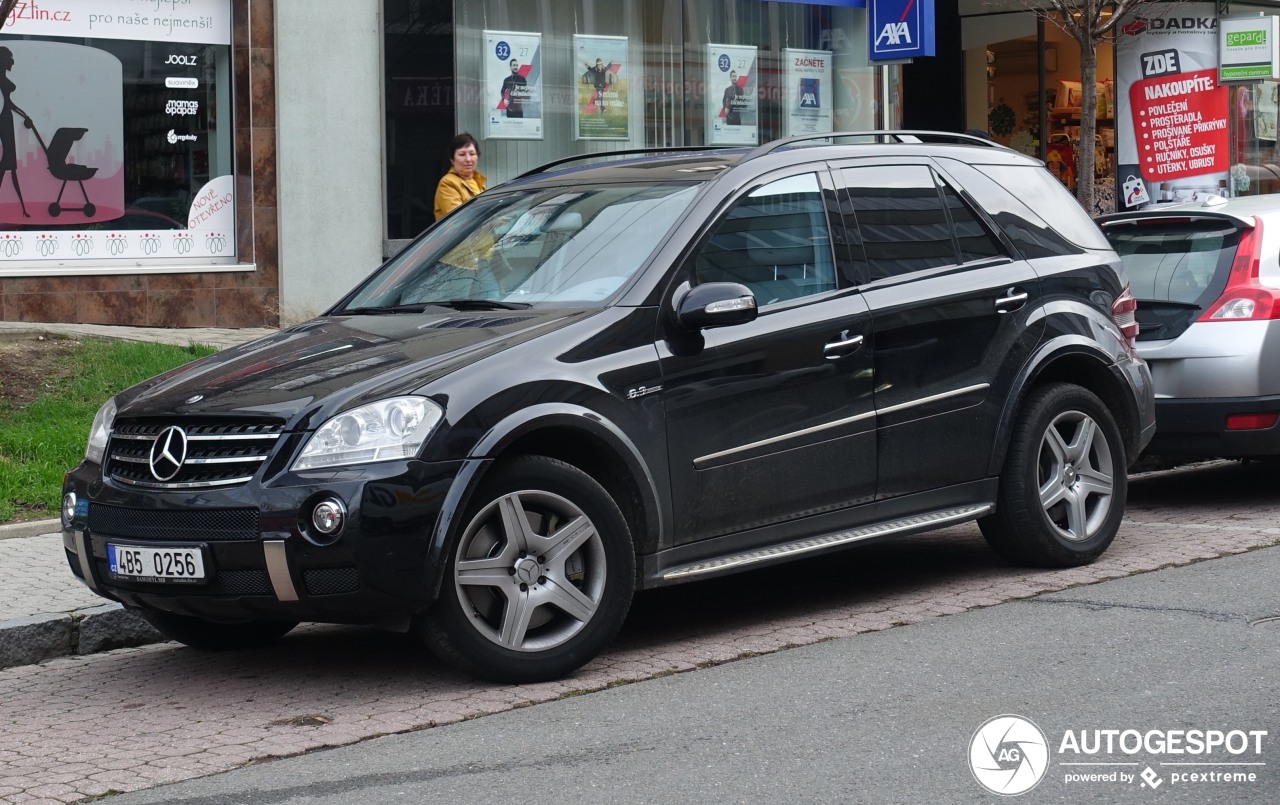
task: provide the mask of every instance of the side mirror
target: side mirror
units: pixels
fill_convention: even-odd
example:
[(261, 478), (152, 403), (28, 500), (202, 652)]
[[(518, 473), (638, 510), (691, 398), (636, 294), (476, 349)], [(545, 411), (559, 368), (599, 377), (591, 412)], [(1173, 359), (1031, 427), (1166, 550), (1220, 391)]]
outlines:
[(738, 283), (716, 282), (698, 285), (688, 289), (676, 302), (676, 318), (684, 327), (694, 330), (742, 324), (756, 320), (758, 313), (756, 298), (747, 287)]

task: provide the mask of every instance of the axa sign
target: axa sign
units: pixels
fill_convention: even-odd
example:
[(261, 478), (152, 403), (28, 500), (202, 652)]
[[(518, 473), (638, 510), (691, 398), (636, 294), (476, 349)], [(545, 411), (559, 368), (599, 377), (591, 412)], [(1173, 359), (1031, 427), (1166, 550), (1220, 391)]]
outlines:
[(869, 36), (870, 43), (869, 56), (872, 61), (902, 60), (935, 55), (935, 23), (934, 0), (868, 0)]

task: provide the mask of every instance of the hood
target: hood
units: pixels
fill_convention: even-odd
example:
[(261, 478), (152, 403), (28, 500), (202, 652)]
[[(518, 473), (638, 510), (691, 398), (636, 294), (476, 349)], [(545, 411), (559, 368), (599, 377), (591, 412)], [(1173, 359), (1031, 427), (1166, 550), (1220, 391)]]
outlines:
[(518, 310), (514, 311), (345, 316), (319, 318), (247, 344), (218, 353), (143, 382), (118, 396), (118, 418), (199, 414), (285, 418), (289, 429), (309, 427), (306, 419), (317, 413), (326, 414), (370, 401), (413, 392), (429, 382), (505, 348), (558, 329), (592, 314), (590, 310)]

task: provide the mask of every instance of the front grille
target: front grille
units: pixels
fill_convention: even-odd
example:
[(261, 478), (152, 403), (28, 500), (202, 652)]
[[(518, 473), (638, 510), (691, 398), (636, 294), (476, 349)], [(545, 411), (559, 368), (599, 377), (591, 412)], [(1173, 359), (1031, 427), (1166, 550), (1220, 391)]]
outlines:
[(303, 574), (304, 585), (308, 595), (317, 596), (341, 594), (355, 592), (359, 586), (359, 575), (357, 569), (353, 567), (340, 568), (305, 570)]
[[(186, 489), (234, 486), (250, 481), (269, 456), (284, 430), (284, 423), (276, 420), (213, 419), (191, 417), (187, 418), (120, 420), (113, 428), (108, 448), (107, 475), (116, 481), (130, 486), (159, 489)], [(185, 455), (176, 455), (182, 452), (179, 448), (185, 442)], [(182, 458), (180, 466), (170, 460)], [(156, 445), (161, 438), (165, 444)], [(180, 433), (169, 430), (176, 427)]]
[(90, 503), (88, 518), (88, 530), (95, 535), (121, 537), (147, 541), (203, 542), (210, 541), (259, 540), (259, 513), (257, 509), (159, 510), (132, 509)]

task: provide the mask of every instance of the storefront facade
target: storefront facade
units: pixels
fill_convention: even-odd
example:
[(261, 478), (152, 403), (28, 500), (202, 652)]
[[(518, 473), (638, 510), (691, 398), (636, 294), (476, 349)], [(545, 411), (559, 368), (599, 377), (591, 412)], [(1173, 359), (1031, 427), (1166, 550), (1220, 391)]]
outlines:
[(865, 0), (801, 3), (770, 0), (555, 0), (485, 0), (469, 3), (399, 0), (53, 0), (22, 4), (0, 33), (1, 143), (14, 159), (0, 158), (0, 319), (161, 326), (256, 326), (297, 322), (320, 311), (432, 221), (432, 196), (447, 163), (446, 145), (457, 131), (471, 131), (481, 142), (481, 167), (491, 187), (547, 161), (578, 154), (637, 148), (759, 143), (789, 135), (894, 127), (901, 123), (900, 66), (872, 64)]
[[(1141, 4), (1115, 26), (1113, 38), (1098, 44), (1096, 73), (1098, 104), (1095, 149), (1095, 214), (1193, 199), (1209, 194), (1245, 195), (1280, 191), (1280, 171), (1276, 139), (1277, 75), (1273, 70), (1246, 72), (1221, 69), (1229, 59), (1224, 30), (1234, 26), (1240, 41), (1260, 42), (1263, 49), (1276, 47), (1271, 28), (1280, 4), (1193, 2)], [(1070, 188), (1079, 180), (1075, 170), (1080, 150), (1081, 77), (1079, 45), (1056, 25), (1015, 0), (1001, 4), (980, 0), (961, 0), (960, 13), (965, 82), (965, 125), (988, 129), (995, 140), (1043, 159)], [(1253, 52), (1244, 61), (1267, 60)]]

